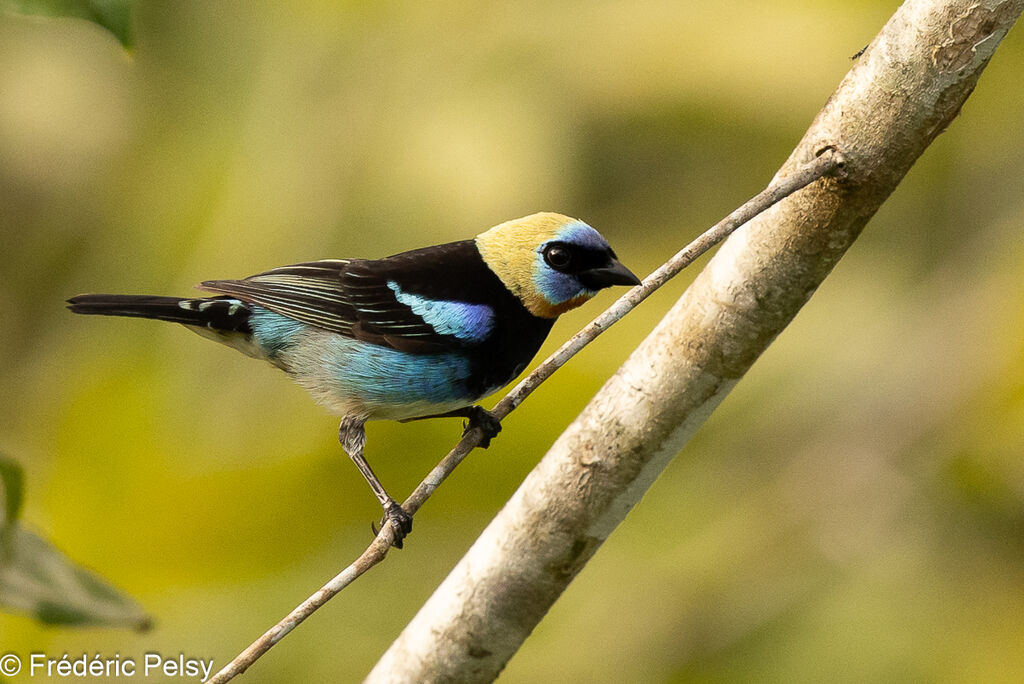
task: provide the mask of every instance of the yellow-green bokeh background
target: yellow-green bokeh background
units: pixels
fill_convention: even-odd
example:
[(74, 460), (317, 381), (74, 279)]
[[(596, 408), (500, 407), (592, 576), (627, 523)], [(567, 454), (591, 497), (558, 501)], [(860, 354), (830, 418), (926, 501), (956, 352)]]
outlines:
[[(153, 632), (47, 629), (19, 616), (0, 615), (0, 651), (135, 656), (151, 651), (215, 658), (219, 666), (361, 551), (380, 510), (335, 441), (335, 423), (282, 374), (168, 324), (73, 317), (62, 308), (65, 297), (88, 291), (187, 294), (200, 279), (245, 276), (277, 265), (332, 256), (375, 256), (470, 236), (502, 220), (546, 209), (581, 216), (605, 233), (628, 266), (643, 274), (765, 184), (863, 47), (897, 7), (896, 1), (407, 3), (300, 1), (138, 3), (133, 56), (87, 22), (0, 17), (0, 388), (0, 450), (25, 464), (28, 524), (139, 600), (158, 620)], [(1024, 35), (1010, 33), (958, 120), (934, 143), (826, 283), (601, 550), (506, 668), (506, 682), (1019, 681), (1024, 677), (1024, 316), (1022, 222), (1024, 218)], [(682, 291), (688, 272), (573, 361), (510, 417), (491, 450), (475, 452), (419, 514), (411, 541), (287, 638), (245, 676), (247, 682), (354, 681), (363, 676), (562, 429)], [(368, 456), (395, 495), (405, 495), (459, 435), (456, 422), (371, 425)], [(547, 351), (613, 300), (606, 295), (557, 324)]]

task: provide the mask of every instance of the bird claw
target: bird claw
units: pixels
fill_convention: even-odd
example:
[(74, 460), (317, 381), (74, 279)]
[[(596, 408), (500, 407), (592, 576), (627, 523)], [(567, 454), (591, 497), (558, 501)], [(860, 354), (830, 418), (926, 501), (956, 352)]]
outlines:
[[(396, 502), (393, 501), (385, 507), (385, 514), (380, 523), (382, 527), (389, 521), (392, 523), (392, 527), (394, 531), (394, 537), (392, 541), (392, 546), (399, 549), (403, 549), (403, 540), (412, 531), (413, 517), (408, 513)], [(374, 532), (375, 537), (378, 533), (376, 528), (371, 522), (371, 528)]]
[(485, 449), (489, 447), (491, 440), (499, 434), (502, 429), (500, 421), (493, 413), (479, 406), (474, 406), (469, 409), (468, 422), (464, 427), (463, 436), (475, 428), (480, 429), (481, 435), (481, 439), (478, 446)]

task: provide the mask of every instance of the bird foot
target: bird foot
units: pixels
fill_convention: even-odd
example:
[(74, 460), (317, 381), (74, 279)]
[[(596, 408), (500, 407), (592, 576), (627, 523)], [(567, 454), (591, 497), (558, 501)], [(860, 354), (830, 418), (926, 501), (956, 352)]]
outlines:
[(467, 411), (468, 423), (464, 427), (463, 436), (475, 427), (481, 431), (481, 440), (478, 446), (485, 449), (489, 447), (492, 438), (496, 437), (502, 429), (500, 421), (493, 413), (479, 406), (471, 406)]
[[(403, 548), (403, 540), (412, 531), (413, 517), (403, 509), (400, 505), (392, 500), (385, 508), (385, 515), (380, 524), (383, 526), (386, 522), (391, 521), (394, 531), (394, 538), (391, 545), (399, 549)], [(377, 535), (377, 530), (371, 523), (371, 528)]]

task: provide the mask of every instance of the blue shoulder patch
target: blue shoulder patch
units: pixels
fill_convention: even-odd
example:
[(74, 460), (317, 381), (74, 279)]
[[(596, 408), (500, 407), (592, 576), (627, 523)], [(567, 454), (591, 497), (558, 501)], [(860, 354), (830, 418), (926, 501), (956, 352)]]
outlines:
[(494, 311), (489, 305), (430, 299), (422, 296), (404, 292), (396, 281), (390, 280), (386, 284), (395, 294), (396, 300), (410, 307), (414, 313), (441, 335), (451, 335), (461, 340), (472, 342), (482, 342), (490, 335), (494, 324)]

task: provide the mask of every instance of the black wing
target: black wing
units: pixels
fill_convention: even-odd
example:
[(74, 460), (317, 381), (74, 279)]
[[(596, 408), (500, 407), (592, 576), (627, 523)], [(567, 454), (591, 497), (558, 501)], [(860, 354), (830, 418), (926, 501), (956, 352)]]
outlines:
[(478, 273), (480, 269), (472, 263), (474, 259), (488, 272), (471, 240), (417, 250), (379, 260), (326, 260), (281, 267), (240, 280), (204, 281), (201, 289), (230, 295), (301, 322), (355, 339), (414, 353), (428, 353), (462, 348), (480, 343), (489, 331), (494, 313), (484, 302), (474, 302), (479, 296), (471, 282), (477, 278), (460, 279), (460, 271)]

